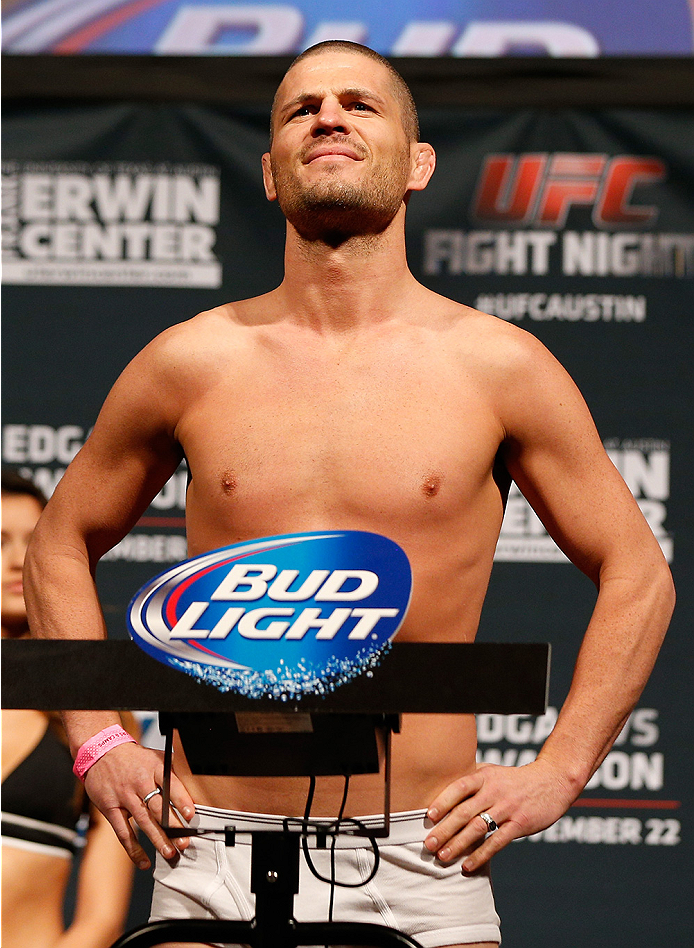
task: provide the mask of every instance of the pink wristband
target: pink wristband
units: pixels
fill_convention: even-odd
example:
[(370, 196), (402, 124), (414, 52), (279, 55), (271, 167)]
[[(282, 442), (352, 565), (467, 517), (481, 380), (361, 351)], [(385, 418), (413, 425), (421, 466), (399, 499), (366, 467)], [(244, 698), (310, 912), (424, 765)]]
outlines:
[(95, 763), (110, 750), (122, 744), (131, 742), (137, 743), (133, 737), (119, 725), (112, 725), (100, 731), (81, 746), (77, 754), (73, 767), (73, 773), (83, 782), (86, 774), (91, 767)]

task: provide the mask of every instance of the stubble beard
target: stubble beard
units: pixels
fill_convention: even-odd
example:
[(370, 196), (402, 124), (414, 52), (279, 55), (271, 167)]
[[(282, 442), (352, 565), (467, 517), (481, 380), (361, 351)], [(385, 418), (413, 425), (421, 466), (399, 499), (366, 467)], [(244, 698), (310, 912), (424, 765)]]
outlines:
[(326, 167), (320, 180), (305, 186), (292, 172), (273, 163), (272, 167), (278, 202), (286, 218), (304, 240), (312, 242), (321, 241), (335, 246), (354, 237), (369, 237), (382, 233), (392, 221), (402, 205), (409, 173), (409, 150), (407, 155), (403, 152), (390, 167), (380, 166), (362, 183), (356, 184), (342, 179), (341, 166)]

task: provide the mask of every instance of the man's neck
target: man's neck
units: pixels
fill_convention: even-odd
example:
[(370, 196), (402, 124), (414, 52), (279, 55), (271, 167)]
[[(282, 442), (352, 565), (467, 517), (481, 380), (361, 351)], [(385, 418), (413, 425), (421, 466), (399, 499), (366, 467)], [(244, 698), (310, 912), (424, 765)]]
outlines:
[(278, 291), (286, 310), (292, 317), (318, 330), (341, 332), (386, 319), (401, 310), (405, 298), (419, 287), (407, 265), (404, 237), (401, 227), (390, 227), (381, 234), (352, 237), (339, 243), (324, 241), (306, 241), (289, 225), (285, 254), (285, 278)]

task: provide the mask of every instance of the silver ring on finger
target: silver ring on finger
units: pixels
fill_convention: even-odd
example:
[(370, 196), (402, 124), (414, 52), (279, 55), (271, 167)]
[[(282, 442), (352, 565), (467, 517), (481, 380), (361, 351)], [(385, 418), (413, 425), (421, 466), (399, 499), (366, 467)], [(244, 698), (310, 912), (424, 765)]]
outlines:
[(145, 796), (142, 801), (145, 807), (148, 807), (148, 803), (154, 796), (163, 794), (162, 793), (161, 787), (157, 787)]
[(481, 812), (483, 813), (478, 814), (487, 826), (486, 833), (490, 834), (494, 832), (498, 829), (498, 825), (494, 819), (486, 812)]

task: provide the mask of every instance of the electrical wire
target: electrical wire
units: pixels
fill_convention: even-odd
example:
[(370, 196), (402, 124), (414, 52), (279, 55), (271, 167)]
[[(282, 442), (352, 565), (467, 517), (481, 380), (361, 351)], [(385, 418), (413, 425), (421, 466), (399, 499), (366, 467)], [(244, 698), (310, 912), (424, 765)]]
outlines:
[[(345, 888), (359, 888), (368, 884), (375, 876), (380, 864), (380, 853), (376, 839), (368, 830), (365, 824), (356, 818), (347, 818), (343, 816), (349, 785), (349, 778), (345, 776), (346, 783), (339, 815), (336, 820), (329, 822), (310, 820), (310, 814), (315, 788), (315, 777), (310, 778), (309, 790), (303, 820), (287, 818), (283, 821), (285, 831), (289, 831), (291, 824), (300, 823), (302, 836), (301, 840), (302, 848), (307, 865), (314, 877), (321, 881), (336, 887)], [(374, 864), (367, 878), (355, 883), (344, 882), (337, 879), (334, 870), (333, 854), (337, 836), (339, 832), (366, 837), (370, 843), (374, 856)], [(308, 833), (315, 833), (317, 838), (331, 836), (331, 877), (327, 878), (321, 875), (314, 865), (308, 846)]]
[(343, 795), (336, 823), (336, 831), (331, 840), (330, 864), (331, 868), (330, 873), (330, 892), (328, 921), (332, 923), (333, 917), (335, 886), (336, 879), (335, 856), (335, 850), (339, 828), (343, 818), (349, 790), (349, 775), (344, 775), (345, 782)]

